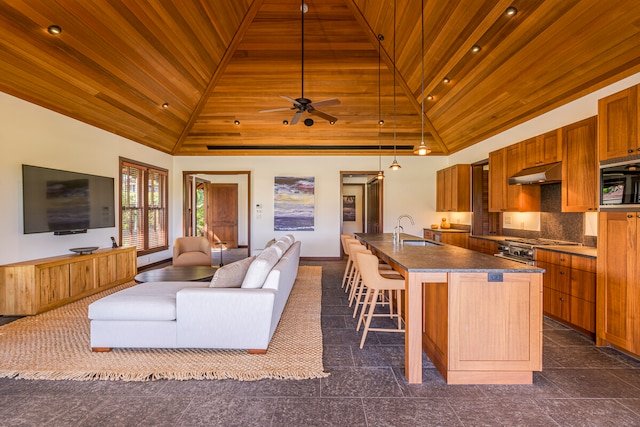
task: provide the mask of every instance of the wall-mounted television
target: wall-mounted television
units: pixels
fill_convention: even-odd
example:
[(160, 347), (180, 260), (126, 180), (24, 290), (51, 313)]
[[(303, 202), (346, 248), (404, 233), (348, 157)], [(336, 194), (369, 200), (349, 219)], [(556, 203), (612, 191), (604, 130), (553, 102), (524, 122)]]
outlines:
[(89, 229), (115, 227), (115, 208), (114, 178), (53, 169), (22, 164), (23, 184), (23, 206), (24, 234), (52, 232), (56, 235), (82, 233)]

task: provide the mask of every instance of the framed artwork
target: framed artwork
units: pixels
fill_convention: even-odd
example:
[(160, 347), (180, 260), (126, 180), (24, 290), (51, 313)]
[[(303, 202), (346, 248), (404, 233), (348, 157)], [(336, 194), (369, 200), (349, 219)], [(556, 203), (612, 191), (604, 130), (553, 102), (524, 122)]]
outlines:
[(343, 195), (343, 222), (356, 222), (356, 195)]
[(315, 177), (275, 177), (274, 196), (274, 230), (279, 231), (314, 231), (315, 197)]

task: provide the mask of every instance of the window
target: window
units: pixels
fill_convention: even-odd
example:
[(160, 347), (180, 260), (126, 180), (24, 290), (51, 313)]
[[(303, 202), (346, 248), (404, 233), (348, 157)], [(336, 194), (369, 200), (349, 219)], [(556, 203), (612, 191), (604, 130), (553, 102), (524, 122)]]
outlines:
[(124, 245), (136, 246), (139, 255), (168, 249), (168, 214), (167, 203), (168, 193), (167, 189), (168, 177), (168, 170), (120, 158), (121, 172), (120, 188), (121, 192), (121, 213), (120, 242)]

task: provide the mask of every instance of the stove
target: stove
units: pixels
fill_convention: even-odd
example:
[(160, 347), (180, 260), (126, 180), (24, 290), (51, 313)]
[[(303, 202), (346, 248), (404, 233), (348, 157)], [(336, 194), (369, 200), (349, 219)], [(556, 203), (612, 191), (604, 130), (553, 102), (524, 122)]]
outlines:
[(555, 246), (559, 245), (568, 246), (581, 246), (581, 243), (571, 242), (558, 240), (537, 238), (539, 239), (515, 238), (506, 238), (498, 247), (499, 253), (494, 255), (496, 256), (522, 263), (529, 265), (535, 265), (534, 258), (534, 248), (541, 246)]

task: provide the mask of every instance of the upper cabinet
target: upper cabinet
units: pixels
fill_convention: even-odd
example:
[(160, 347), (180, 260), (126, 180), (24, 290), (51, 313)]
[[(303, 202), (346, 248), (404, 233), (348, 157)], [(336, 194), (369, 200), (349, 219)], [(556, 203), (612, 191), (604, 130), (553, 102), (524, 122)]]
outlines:
[(523, 153), (523, 168), (527, 168), (549, 164), (558, 162), (562, 160), (562, 135), (561, 128), (538, 136), (525, 141), (521, 142)]
[(562, 134), (563, 153), (562, 160), (562, 212), (585, 212), (596, 211), (598, 206), (597, 177), (598, 169), (596, 135), (596, 125), (597, 119), (595, 116), (561, 128)]
[(437, 177), (436, 188), (437, 192), (436, 201), (436, 210), (440, 212), (467, 212), (471, 211), (471, 165), (467, 164), (459, 164), (437, 171)]
[(598, 109), (599, 124), (598, 128), (599, 150), (599, 160), (602, 161), (636, 155), (640, 155), (640, 142), (638, 138), (638, 86), (634, 86), (599, 100)]
[(524, 144), (518, 143), (493, 152), (489, 153), (489, 211), (493, 212), (516, 211), (540, 211), (540, 187), (537, 185), (509, 185), (507, 180), (511, 176), (523, 169), (524, 162), (522, 153)]

